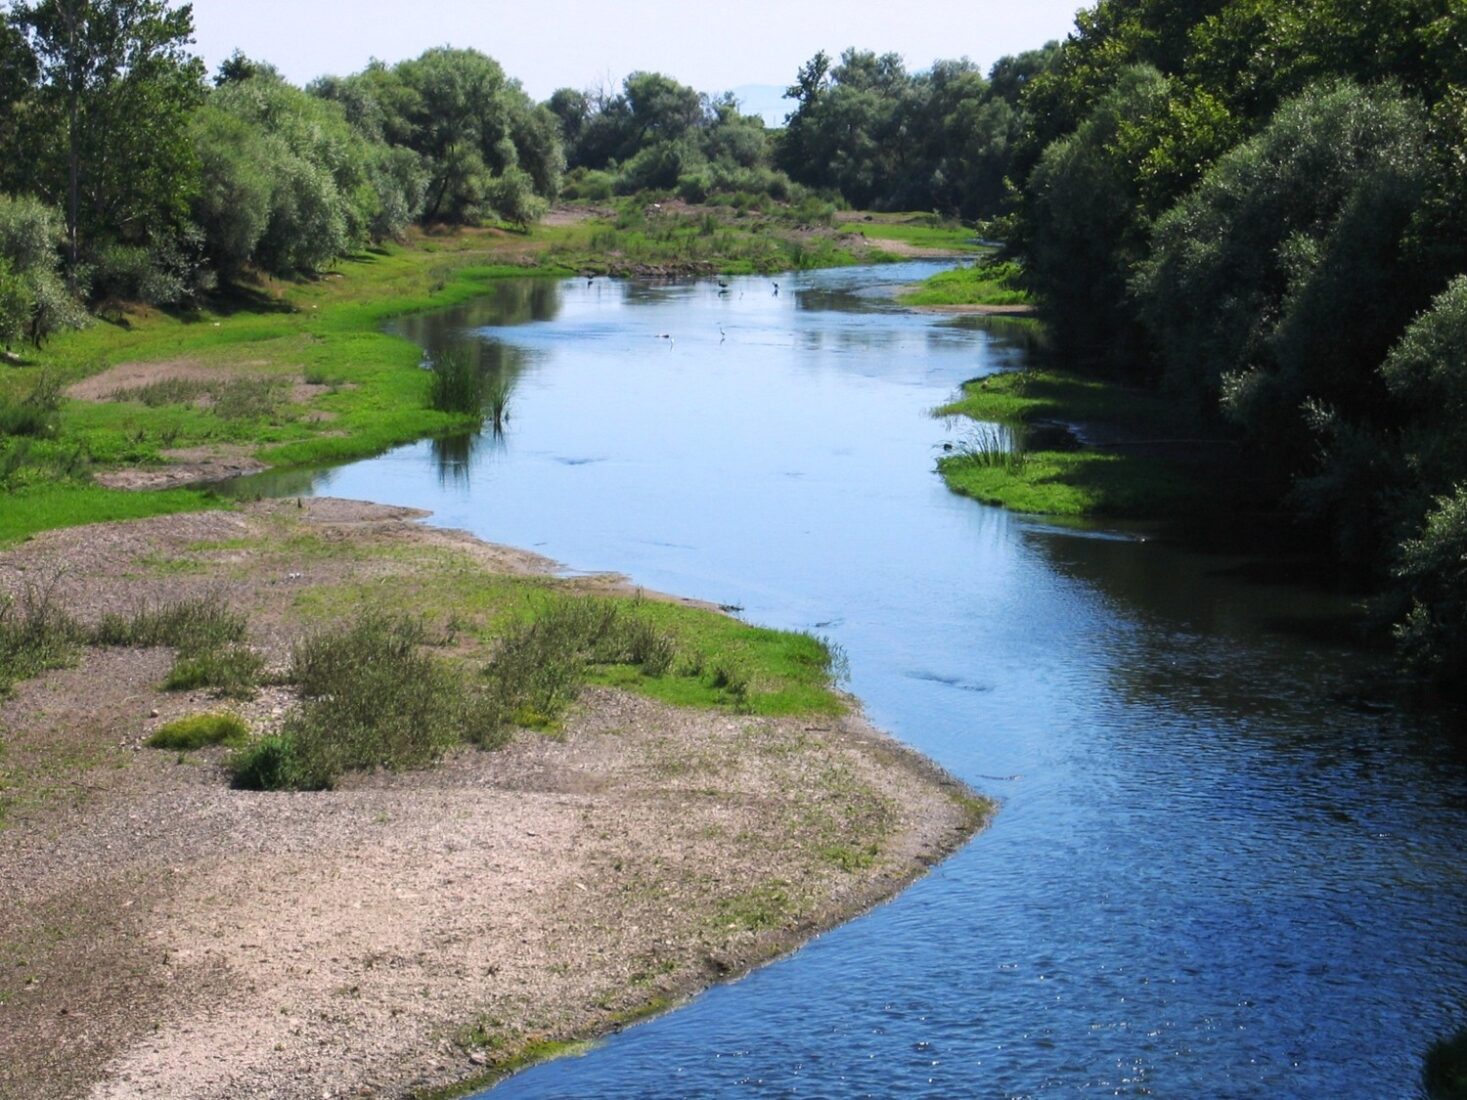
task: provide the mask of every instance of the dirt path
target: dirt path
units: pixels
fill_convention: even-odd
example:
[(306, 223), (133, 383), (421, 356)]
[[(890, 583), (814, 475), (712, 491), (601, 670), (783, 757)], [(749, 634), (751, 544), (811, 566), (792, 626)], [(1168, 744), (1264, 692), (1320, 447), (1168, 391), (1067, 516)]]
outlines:
[[(0, 1097), (391, 1097), (484, 1075), (543, 1044), (590, 1037), (767, 959), (890, 895), (969, 836), (983, 812), (962, 787), (855, 716), (802, 722), (677, 709), (609, 689), (588, 689), (558, 738), (522, 732), (501, 752), (459, 751), (433, 771), (362, 776), (329, 793), (264, 794), (230, 789), (218, 749), (183, 756), (141, 747), (148, 732), (172, 716), (220, 706), (217, 700), (156, 690), (171, 657), (162, 650), (88, 649), (78, 665), (23, 684), (0, 708), (0, 795), (6, 807), (0, 858)], [(49, 533), (0, 556), (0, 591), (55, 574), (57, 597), (83, 618), (152, 598), (218, 590), (251, 616), (252, 642), (278, 664), (314, 602), (345, 591), (384, 590), (419, 576), (546, 576), (544, 559), (419, 525), (409, 510), (311, 500)], [(274, 687), (240, 709), (258, 730), (279, 722), (292, 699)], [(575, 585), (604, 591), (617, 578), (590, 578)]]

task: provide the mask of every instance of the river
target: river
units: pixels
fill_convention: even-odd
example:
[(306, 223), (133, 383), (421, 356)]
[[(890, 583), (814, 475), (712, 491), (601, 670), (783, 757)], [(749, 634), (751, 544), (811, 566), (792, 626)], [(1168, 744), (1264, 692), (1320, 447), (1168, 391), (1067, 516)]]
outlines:
[(1423, 1049), (1467, 1019), (1467, 766), (1435, 723), (1357, 697), (1378, 660), (1349, 646), (1346, 603), (1325, 591), (1264, 579), (1243, 553), (1203, 552), (1132, 531), (1046, 525), (949, 494), (933, 461), (963, 430), (928, 415), (969, 377), (1022, 364), (1024, 348), (980, 323), (899, 311), (880, 288), (932, 270), (912, 265), (654, 286), (608, 280), (510, 281), (479, 302), (400, 325), (426, 347), (467, 346), (514, 382), (504, 433), (419, 444), (335, 470), (289, 475), (276, 487), (430, 508), (435, 522), (544, 553), (574, 570), (619, 570), (643, 585), (735, 606), (751, 622), (823, 633), (847, 651), (853, 690), (875, 721), (1003, 804), (991, 828), (899, 898), (783, 960), (576, 1057), (533, 1068), (494, 1089), (493, 1098), (580, 1096), (920, 1096), (1403, 1097), (1416, 1095)]

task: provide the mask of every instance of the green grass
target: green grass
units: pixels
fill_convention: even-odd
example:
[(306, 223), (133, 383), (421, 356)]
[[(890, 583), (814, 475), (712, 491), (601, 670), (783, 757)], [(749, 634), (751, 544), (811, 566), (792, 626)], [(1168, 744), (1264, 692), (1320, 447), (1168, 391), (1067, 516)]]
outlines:
[[(939, 460), (938, 469), (951, 489), (978, 500), (1022, 512), (1071, 517), (1154, 518), (1188, 513), (1200, 507), (1205, 496), (1193, 471), (1185, 464), (1157, 457), (1094, 449), (1064, 451), (1040, 450), (999, 453), (985, 442), (980, 429), (979, 442)], [(936, 410), (934, 415), (1008, 425), (1021, 437), (1023, 426), (1043, 419), (1071, 423), (1103, 423), (1147, 439), (1165, 436), (1170, 419), (1167, 403), (1156, 394), (1054, 371), (1026, 370), (995, 374), (965, 384), (961, 398)]]
[(16, 683), (34, 676), (45, 670), (68, 666), (74, 659), (83, 635), (82, 628), (57, 604), (52, 584), (28, 584), (17, 598), (0, 593), (0, 700), (8, 695)]
[(92, 632), (91, 642), (98, 645), (146, 647), (171, 646), (186, 654), (196, 654), (244, 641), (248, 623), (245, 616), (232, 610), (219, 595), (208, 595), (165, 603), (143, 603), (127, 614), (106, 613)]
[(1087, 451), (1041, 452), (1025, 453), (1009, 463), (986, 463), (961, 454), (940, 459), (939, 470), (951, 489), (983, 502), (1020, 512), (1068, 517), (1101, 516), (1120, 518), (1141, 518), (1180, 513), (1196, 506), (1197, 484), (1168, 461)]
[(1020, 269), (1014, 263), (984, 263), (980, 262), (935, 274), (898, 298), (903, 304), (919, 306), (983, 305), (994, 306), (1026, 305), (1030, 301), (1028, 293), (1017, 284)]
[(160, 726), (145, 742), (147, 746), (166, 750), (189, 751), (215, 745), (238, 746), (248, 741), (249, 733), (247, 725), (236, 715), (229, 713), (207, 713), (187, 716)]
[(248, 646), (233, 644), (191, 653), (179, 653), (162, 686), (169, 691), (188, 691), (208, 689), (228, 698), (250, 699), (257, 693), (264, 667), (263, 658)]
[(959, 223), (938, 218), (931, 214), (908, 213), (904, 214), (873, 214), (870, 221), (843, 219), (840, 224), (845, 231), (858, 233), (873, 242), (896, 241), (919, 247), (945, 250), (955, 254), (984, 251), (988, 246), (978, 244), (975, 230)]
[(998, 373), (964, 383), (961, 398), (935, 410), (938, 416), (965, 416), (975, 420), (1012, 424), (1048, 419), (1076, 422), (1103, 422), (1140, 431), (1153, 430), (1169, 420), (1169, 406), (1163, 398), (1153, 392), (1085, 378), (1053, 370), (1026, 369)]
[(149, 492), (131, 492), (69, 482), (30, 486), (4, 494), (0, 514), (0, 546), (20, 541), (44, 530), (222, 507), (226, 502), (210, 493), (191, 490), (172, 490)]

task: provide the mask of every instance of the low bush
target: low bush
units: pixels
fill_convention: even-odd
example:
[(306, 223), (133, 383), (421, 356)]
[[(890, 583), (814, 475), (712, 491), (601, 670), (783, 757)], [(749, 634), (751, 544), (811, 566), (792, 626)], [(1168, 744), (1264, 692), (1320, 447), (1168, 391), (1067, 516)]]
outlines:
[(218, 593), (161, 604), (140, 604), (128, 615), (112, 613), (105, 615), (91, 634), (91, 642), (98, 645), (143, 647), (170, 646), (189, 656), (244, 641), (247, 629), (247, 617), (232, 610)]
[(591, 665), (636, 665), (649, 677), (668, 673), (677, 654), (672, 640), (639, 615), (611, 601), (586, 598), (555, 599), (530, 622), (506, 634), (484, 674), (483, 711), (492, 733), (511, 723), (540, 729), (552, 725), (576, 697)]
[(240, 745), (248, 738), (248, 726), (237, 716), (230, 713), (207, 713), (187, 716), (165, 724), (157, 729), (145, 742), (150, 747), (169, 750), (190, 751), (213, 745)]
[(460, 670), (420, 650), (425, 637), (421, 622), (401, 616), (366, 615), (346, 627), (315, 634), (295, 646), (290, 673), (304, 700), (301, 708), (288, 719), (280, 736), (257, 743), (239, 756), (235, 768), (236, 783), (244, 787), (318, 789), (331, 788), (346, 771), (380, 769), (399, 770), (430, 765), (461, 737), (461, 730), (478, 726), (472, 713), (475, 701)]

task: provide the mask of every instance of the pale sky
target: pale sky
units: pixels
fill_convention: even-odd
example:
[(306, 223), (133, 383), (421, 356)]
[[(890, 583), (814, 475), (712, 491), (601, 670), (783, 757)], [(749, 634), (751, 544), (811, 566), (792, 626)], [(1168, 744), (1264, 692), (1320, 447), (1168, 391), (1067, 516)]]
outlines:
[(799, 66), (822, 48), (834, 56), (848, 46), (902, 54), (910, 71), (925, 69), (936, 59), (968, 57), (986, 69), (997, 59), (1067, 35), (1081, 0), (676, 0), (301, 0), (193, 0), (197, 50), (212, 70), (235, 49), (277, 66), (291, 81), (303, 84), (320, 75), (356, 72), (373, 56), (392, 63), (439, 45), (476, 48), (492, 56), (539, 101), (559, 87), (617, 87), (624, 76), (638, 69), (663, 72), (705, 93), (745, 86), (792, 84)]

